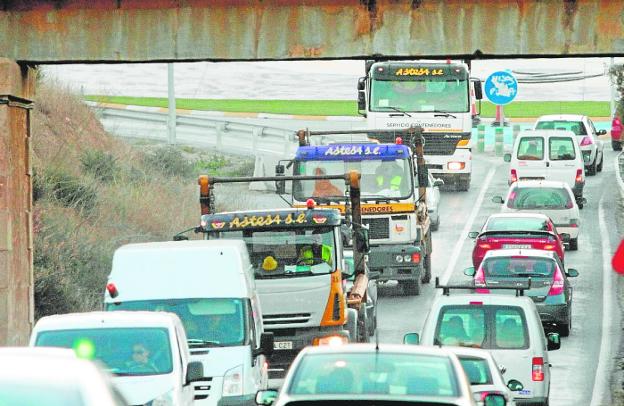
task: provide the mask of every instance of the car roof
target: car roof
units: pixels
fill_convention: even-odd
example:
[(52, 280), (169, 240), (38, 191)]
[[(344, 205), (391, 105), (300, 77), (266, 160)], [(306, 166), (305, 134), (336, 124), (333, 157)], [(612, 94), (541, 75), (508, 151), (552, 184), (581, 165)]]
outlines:
[(492, 214), (488, 217), (488, 221), (493, 218), (538, 218), (544, 220), (549, 220), (549, 217), (543, 214), (539, 213), (514, 212), (512, 213), (496, 213)]
[(542, 187), (547, 188), (545, 187), (554, 188), (558, 187), (561, 188), (566, 188), (568, 187), (567, 183), (559, 181), (545, 180), (518, 180), (511, 185), (511, 188), (516, 187)]
[(23, 358), (44, 359), (48, 358), (53, 359), (64, 358), (73, 359), (77, 359), (76, 353), (72, 349), (53, 347), (0, 347), (0, 359), (11, 357), (12, 358)]
[(536, 122), (543, 121), (551, 121), (555, 120), (568, 121), (581, 121), (588, 116), (583, 115), (571, 114), (562, 114), (560, 115), (544, 115), (537, 118)]
[(495, 258), (517, 256), (536, 257), (540, 257), (548, 259), (555, 259), (556, 253), (557, 252), (544, 250), (534, 249), (496, 249), (494, 250), (488, 250), (484, 256), (484, 260), (488, 258)]
[(516, 296), (492, 294), (455, 294), (451, 293), (450, 295), (442, 295), (434, 299), (434, 306), (455, 305), (463, 305), (486, 306), (490, 305), (497, 306), (516, 306), (525, 308), (535, 306), (533, 301), (530, 297), (524, 296)]
[(518, 137), (528, 137), (532, 136), (545, 137), (549, 137), (553, 136), (556, 137), (560, 137), (563, 135), (568, 135), (574, 137), (576, 137), (575, 133), (569, 130), (565, 130), (543, 129), (536, 129), (534, 130), (524, 130), (519, 133)]
[(458, 356), (466, 356), (477, 357), (487, 359), (493, 359), (492, 355), (489, 351), (484, 349), (474, 348), (462, 346), (445, 346), (446, 349), (451, 352)]
[[(39, 379), (61, 381), (66, 381), (69, 379), (73, 381), (83, 381), (87, 375), (92, 376), (98, 372), (97, 368), (92, 362), (81, 359), (72, 354), (74, 350), (55, 348), (57, 354), (53, 354), (50, 348), (42, 347), (24, 347), (26, 350), (15, 351), (15, 348), (11, 348), (6, 351), (0, 351), (0, 363), (2, 367), (0, 370), (0, 380), (14, 378), (20, 376)], [(59, 353), (60, 350), (64, 350), (66, 354)]]
[(416, 346), (397, 344), (389, 344), (383, 343), (378, 345), (374, 344), (354, 343), (333, 346), (329, 345), (319, 346), (310, 346), (306, 347), (301, 351), (302, 355), (323, 354), (332, 354), (377, 353), (396, 353), (420, 355), (448, 356), (453, 354), (448, 352), (445, 348), (424, 346)]
[(157, 311), (116, 311), (112, 312), (102, 311), (94, 311), (96, 312), (74, 313), (45, 316), (39, 319), (35, 326), (35, 330), (43, 330), (94, 328), (131, 327), (168, 327), (175, 326), (178, 316), (172, 313)]
[(239, 240), (218, 239), (216, 240), (202, 240), (180, 241), (165, 241), (157, 242), (137, 243), (127, 244), (117, 249), (117, 252), (140, 251), (160, 251), (165, 249), (168, 250), (188, 250), (193, 248), (201, 250), (203, 248), (224, 248), (228, 247), (246, 249), (245, 241)]

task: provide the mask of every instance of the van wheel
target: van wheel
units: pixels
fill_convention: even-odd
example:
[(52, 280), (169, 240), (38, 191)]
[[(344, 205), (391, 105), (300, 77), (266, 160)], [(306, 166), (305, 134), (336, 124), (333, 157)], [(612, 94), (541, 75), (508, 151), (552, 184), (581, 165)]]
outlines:
[(569, 245), (569, 250), (572, 251), (577, 251), (578, 249), (578, 237), (570, 240)]
[(419, 295), (420, 293), (421, 282), (420, 277), (415, 280), (411, 281), (401, 281), (400, 284), (402, 285), (403, 291), (405, 295), (414, 296)]
[(589, 166), (587, 168), (587, 174), (588, 176), (592, 176), (596, 175), (597, 167), (597, 156), (593, 163)]
[(600, 163), (597, 167), (597, 172), (602, 172), (604, 160), (604, 156), (605, 155), (601, 154), (601, 159)]
[(622, 149), (622, 143), (619, 141), (612, 140), (611, 143), (612, 143), (612, 147), (613, 151), (621, 151)]

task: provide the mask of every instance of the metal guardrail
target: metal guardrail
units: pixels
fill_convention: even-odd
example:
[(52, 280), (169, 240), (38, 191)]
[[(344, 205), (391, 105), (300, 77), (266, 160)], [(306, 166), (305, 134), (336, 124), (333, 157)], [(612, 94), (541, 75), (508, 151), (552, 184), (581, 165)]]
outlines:
[[(177, 138), (183, 142), (192, 142), (215, 147), (218, 151), (256, 156), (260, 154), (270, 154), (284, 157), (293, 155), (297, 142), (296, 133), (291, 129), (281, 128), (236, 122), (210, 117), (178, 115), (176, 121), (176, 128)], [(121, 136), (167, 140), (167, 125), (168, 117), (167, 113), (103, 107), (95, 107), (96, 112), (107, 129)]]

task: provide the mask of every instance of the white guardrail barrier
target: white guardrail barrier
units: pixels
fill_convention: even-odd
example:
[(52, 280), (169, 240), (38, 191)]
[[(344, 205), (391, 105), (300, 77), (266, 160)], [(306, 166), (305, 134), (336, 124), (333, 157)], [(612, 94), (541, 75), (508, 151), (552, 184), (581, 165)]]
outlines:
[[(240, 155), (255, 156), (254, 176), (273, 176), (275, 166), (280, 159), (289, 159), (294, 156), (297, 145), (296, 133), (291, 129), (281, 128), (230, 121), (213, 117), (178, 115), (176, 121), (176, 138), (178, 143), (214, 147), (216, 151)], [(168, 114), (158, 111), (149, 111), (129, 109), (119, 109), (99, 106), (91, 104), (106, 130), (114, 135), (131, 138), (154, 139), (164, 141), (168, 141)], [(269, 182), (255, 182), (250, 185), (251, 190), (274, 190), (275, 186)]]

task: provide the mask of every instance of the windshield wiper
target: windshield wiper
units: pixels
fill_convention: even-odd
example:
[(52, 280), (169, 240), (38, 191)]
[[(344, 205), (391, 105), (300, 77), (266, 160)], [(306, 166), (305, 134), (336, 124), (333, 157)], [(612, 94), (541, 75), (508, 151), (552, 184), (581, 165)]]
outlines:
[(400, 113), (407, 116), (411, 118), (412, 116), (405, 111), (402, 110), (396, 107), (392, 106), (380, 106), (381, 108), (390, 109)]
[(224, 346), (220, 343), (221, 342), (198, 339), (189, 339), (191, 338), (187, 339), (188, 345), (191, 347), (222, 347)]
[(457, 117), (449, 112), (442, 110), (433, 110), (434, 113), (438, 113), (433, 115), (435, 116), (433, 117), (445, 116), (443, 117), (448, 117), (457, 118)]

